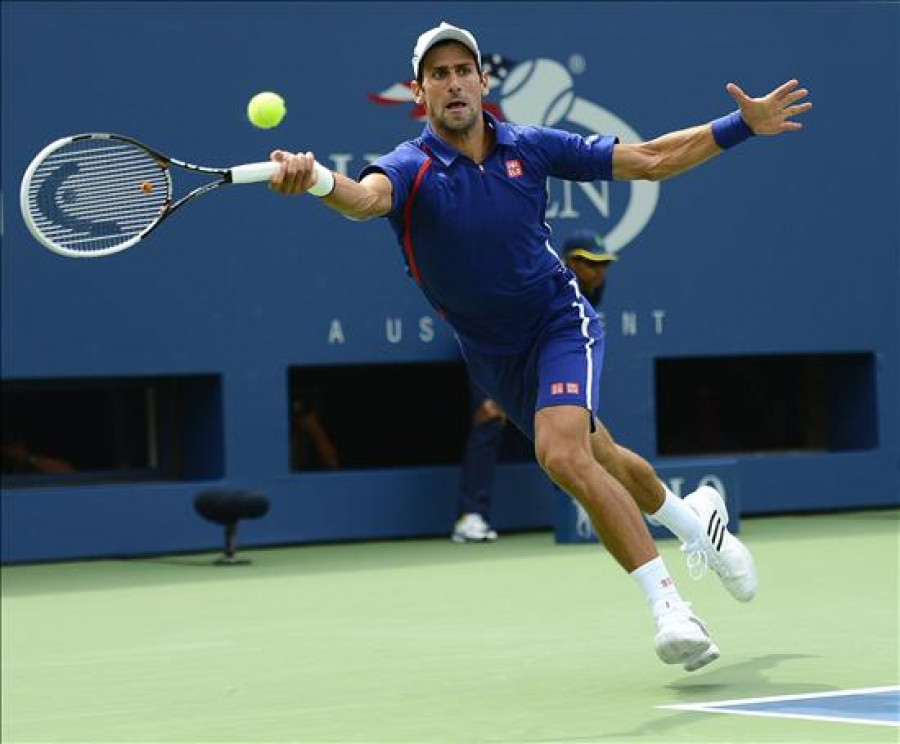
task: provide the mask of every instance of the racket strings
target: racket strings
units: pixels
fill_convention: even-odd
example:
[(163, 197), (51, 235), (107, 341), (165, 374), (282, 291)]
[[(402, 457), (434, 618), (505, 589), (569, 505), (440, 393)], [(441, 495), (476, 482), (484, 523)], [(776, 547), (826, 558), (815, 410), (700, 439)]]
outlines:
[(171, 183), (167, 169), (150, 153), (135, 144), (111, 139), (74, 140), (52, 153), (37, 167), (28, 190), (28, 208), (35, 226), (48, 240), (68, 250), (90, 252), (108, 251), (131, 240), (149, 228), (162, 214), (170, 199)]

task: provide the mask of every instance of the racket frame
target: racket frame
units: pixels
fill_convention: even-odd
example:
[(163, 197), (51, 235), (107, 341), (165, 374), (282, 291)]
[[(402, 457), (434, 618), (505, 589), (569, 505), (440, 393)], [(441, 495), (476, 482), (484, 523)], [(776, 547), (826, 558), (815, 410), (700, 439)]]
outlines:
[[(232, 169), (201, 166), (167, 156), (131, 137), (112, 133), (87, 132), (61, 138), (49, 144), (36, 155), (24, 173), (20, 190), (20, 208), (28, 230), (41, 245), (53, 252), (71, 258), (95, 258), (114, 254), (134, 246), (159, 226), (162, 221), (191, 200), (220, 186), (234, 182), (250, 182), (258, 180), (268, 180), (278, 167), (275, 163), (260, 163), (236, 167), (240, 169), (257, 168), (258, 174), (248, 179), (242, 178), (233, 182)], [(78, 251), (58, 245), (44, 236), (31, 216), (29, 205), (29, 191), (34, 174), (49, 155), (68, 144), (86, 140), (118, 140), (140, 148), (155, 160), (165, 176), (168, 192), (158, 215), (150, 224), (127, 241), (108, 248), (94, 251)], [(173, 188), (170, 170), (171, 165), (190, 171), (219, 176), (217, 180), (199, 186), (178, 199), (173, 201)]]

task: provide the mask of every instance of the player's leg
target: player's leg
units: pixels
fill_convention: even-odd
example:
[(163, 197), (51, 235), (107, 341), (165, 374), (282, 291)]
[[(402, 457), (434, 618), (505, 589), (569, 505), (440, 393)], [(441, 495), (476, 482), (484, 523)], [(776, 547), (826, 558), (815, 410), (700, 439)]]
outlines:
[[(590, 421), (585, 405), (585, 389), (595, 391), (596, 385), (578, 384), (578, 392), (573, 398), (576, 414), (572, 422), (560, 422), (565, 437), (555, 440), (564, 442), (571, 426), (575, 440), (581, 443), (581, 454), (576, 460), (589, 471), (585, 481), (595, 484), (583, 498), (593, 524), (610, 543), (626, 545), (616, 558), (624, 565), (636, 567), (630, 573), (651, 607), (657, 627), (656, 646), (658, 656), (668, 663), (682, 663), (689, 672), (718, 658), (719, 653), (702, 623), (679, 596), (676, 587), (654, 545), (637, 507), (619, 483), (607, 474), (592, 456), (588, 435)], [(538, 370), (545, 367), (551, 378), (559, 367), (565, 369), (567, 359), (576, 358), (577, 373), (584, 379), (587, 373), (583, 366), (588, 363), (599, 369), (598, 348), (589, 347), (586, 354), (584, 339), (579, 336), (576, 323), (575, 343), (569, 343), (571, 354), (558, 343), (550, 345), (562, 354), (541, 354), (537, 347), (522, 355), (486, 355), (461, 345), (472, 380), (493, 399), (497, 401), (511, 421), (534, 442), (536, 411), (547, 407), (546, 401), (538, 402), (538, 391), (548, 387), (539, 377)], [(602, 497), (602, 493), (613, 493), (609, 506)], [(623, 526), (616, 515), (620, 510), (626, 514)], [(550, 461), (559, 461), (555, 448)], [(552, 465), (559, 470), (565, 469), (565, 465)]]
[(682, 500), (662, 484), (652, 466), (643, 458), (630, 450), (615, 443), (601, 421), (596, 421), (591, 440), (593, 455), (625, 488), (647, 516), (671, 531), (683, 542), (682, 550), (688, 555), (689, 568), (694, 576), (701, 576), (706, 565), (712, 567), (728, 591), (738, 600), (744, 602), (750, 601), (756, 594), (758, 581), (754, 561), (748, 549), (727, 530), (728, 513), (722, 497), (710, 486), (703, 486)]
[(605, 546), (635, 581), (648, 601), (657, 627), (656, 648), (658, 656), (667, 663), (683, 663), (688, 670), (698, 669), (718, 657), (719, 652), (702, 623), (680, 597), (662, 558), (658, 555), (646, 524), (634, 501), (623, 486), (594, 457), (590, 436), (598, 393), (603, 351), (603, 335), (596, 315), (575, 292), (547, 325), (524, 369), (529, 403), (533, 405), (535, 450), (538, 460), (553, 480), (583, 506)]
[(535, 452), (538, 462), (554, 483), (579, 502), (590, 516), (595, 529), (607, 549), (625, 570), (630, 572), (658, 556), (655, 546), (637, 507), (624, 486), (596, 461), (591, 452), (588, 412), (584, 409), (573, 404), (541, 408), (535, 415)]
[(584, 507), (605, 547), (638, 584), (649, 603), (657, 628), (655, 643), (657, 654), (665, 662), (683, 664), (688, 671), (702, 667), (719, 657), (719, 650), (712, 641), (705, 626), (678, 594), (675, 584), (658, 553), (643, 519), (634, 501), (619, 481), (607, 472), (593, 456), (590, 441), (590, 416), (586, 408), (573, 405), (542, 407), (535, 414), (535, 450), (538, 461), (551, 479)]

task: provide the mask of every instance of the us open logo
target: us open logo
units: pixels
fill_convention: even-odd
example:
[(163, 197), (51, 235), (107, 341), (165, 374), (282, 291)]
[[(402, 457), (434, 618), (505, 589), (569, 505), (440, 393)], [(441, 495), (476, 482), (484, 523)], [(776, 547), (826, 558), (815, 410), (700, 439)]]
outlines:
[[(587, 139), (601, 135), (615, 135), (624, 143), (635, 143), (643, 140), (636, 131), (616, 114), (587, 98), (576, 95), (574, 75), (579, 75), (586, 70), (586, 58), (577, 54), (571, 55), (568, 68), (556, 60), (542, 57), (518, 62), (499, 54), (484, 54), (483, 68), (488, 77), (489, 93), (483, 104), (486, 110), (513, 124), (553, 126), (565, 129), (569, 125), (590, 134)], [(616, 253), (633, 241), (644, 229), (652, 217), (659, 199), (660, 184), (647, 181), (616, 183), (615, 188), (629, 188), (629, 193), (624, 211), (614, 213), (609, 197), (609, 184), (565, 183), (560, 204), (552, 211), (548, 208), (548, 219), (574, 219), (583, 216), (572, 206), (572, 189), (580, 190), (603, 221), (599, 223), (608, 252)], [(410, 81), (405, 81), (368, 96), (371, 101), (380, 105), (412, 104), (411, 118), (425, 120), (424, 108), (414, 105)], [(517, 177), (508, 162), (507, 173), (511, 178)], [(586, 216), (598, 227), (598, 220), (591, 215)], [(494, 102), (495, 93), (500, 101)]]
[[(499, 91), (499, 105), (504, 118), (514, 124), (558, 126), (568, 123), (594, 133), (593, 137), (603, 134), (614, 134), (624, 143), (643, 141), (637, 132), (614, 113), (594, 102), (576, 95), (573, 77), (569, 69), (553, 59), (537, 58), (514, 65), (503, 78)], [(630, 183), (630, 192), (626, 209), (619, 219), (605, 231), (604, 241), (609, 252), (616, 253), (630, 243), (649, 223), (659, 199), (659, 184), (654, 182), (636, 181)], [(593, 184), (577, 184), (584, 189), (592, 205), (608, 219), (608, 200), (603, 199)], [(585, 66), (584, 57), (575, 54), (569, 63), (575, 73), (583, 72)]]

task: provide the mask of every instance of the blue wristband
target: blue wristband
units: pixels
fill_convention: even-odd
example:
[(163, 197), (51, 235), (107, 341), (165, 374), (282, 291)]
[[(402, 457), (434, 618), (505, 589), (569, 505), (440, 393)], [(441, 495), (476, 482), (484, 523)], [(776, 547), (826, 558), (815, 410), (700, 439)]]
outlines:
[(739, 110), (730, 114), (713, 121), (711, 127), (714, 140), (721, 149), (726, 150), (746, 140), (755, 134), (743, 119)]

